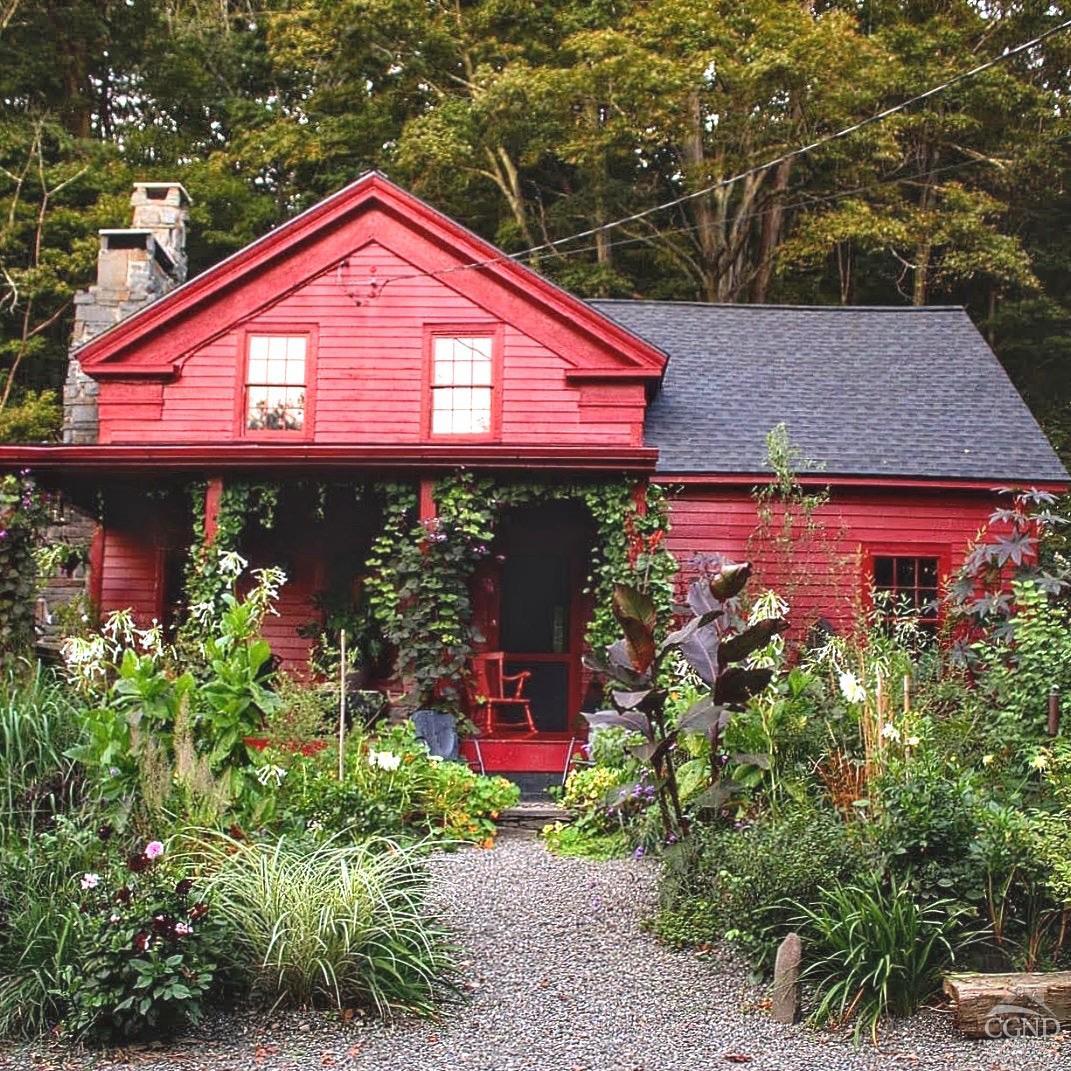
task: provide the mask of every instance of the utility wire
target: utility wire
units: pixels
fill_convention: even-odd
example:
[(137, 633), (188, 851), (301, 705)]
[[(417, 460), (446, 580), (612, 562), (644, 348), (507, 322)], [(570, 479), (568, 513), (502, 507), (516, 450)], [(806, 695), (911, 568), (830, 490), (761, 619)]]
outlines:
[(931, 88), (830, 134), (788, 151), (772, 159), (688, 193), (613, 221), (601, 224), (559, 239), (549, 240), (521, 251), (429, 272), (369, 280), (373, 290), (381, 290), (389, 282), (419, 277), (447, 275), (457, 271), (477, 269), (524, 258), (548, 250), (564, 255), (556, 246), (599, 234), (637, 221), (724, 188), (785, 162), (807, 155), (828, 144), (840, 140), (944, 92), (1033, 48), (1050, 37), (1071, 28), (1071, 17), (1030, 39)]

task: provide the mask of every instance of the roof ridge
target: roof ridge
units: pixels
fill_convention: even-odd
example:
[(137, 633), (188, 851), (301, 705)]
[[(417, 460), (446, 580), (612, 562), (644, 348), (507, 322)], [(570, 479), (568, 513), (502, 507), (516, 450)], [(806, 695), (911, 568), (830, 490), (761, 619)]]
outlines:
[(964, 305), (907, 305), (903, 306), (889, 305), (833, 305), (790, 303), (785, 304), (771, 303), (745, 303), (711, 302), (671, 299), (633, 298), (588, 298), (588, 304), (594, 304), (678, 306), (732, 310), (774, 310), (848, 312), (889, 312), (902, 313), (941, 312), (967, 312)]

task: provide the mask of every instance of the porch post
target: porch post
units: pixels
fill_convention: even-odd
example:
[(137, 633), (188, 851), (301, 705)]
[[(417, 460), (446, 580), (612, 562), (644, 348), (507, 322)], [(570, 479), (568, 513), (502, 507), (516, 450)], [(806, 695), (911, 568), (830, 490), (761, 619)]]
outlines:
[(433, 519), (437, 514), (437, 508), (434, 496), (434, 480), (429, 477), (421, 477), (419, 485), (418, 521), (423, 522)]
[(222, 476), (209, 478), (205, 496), (204, 511), (204, 541), (206, 545), (212, 543), (218, 531), (218, 521), (221, 503), (223, 487)]
[(639, 480), (633, 486), (632, 491), (632, 495), (636, 513), (640, 516), (645, 516), (648, 510), (646, 494), (648, 483), (646, 480)]

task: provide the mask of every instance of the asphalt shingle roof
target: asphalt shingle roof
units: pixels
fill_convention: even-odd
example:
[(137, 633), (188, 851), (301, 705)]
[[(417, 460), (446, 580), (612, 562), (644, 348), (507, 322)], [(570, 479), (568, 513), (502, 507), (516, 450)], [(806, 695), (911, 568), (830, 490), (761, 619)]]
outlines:
[(660, 450), (659, 471), (670, 473), (756, 473), (767, 470), (765, 436), (779, 421), (787, 424), (792, 441), (831, 475), (871, 475), (1028, 481), (1067, 480), (1067, 472), (992, 351), (961, 307), (800, 307), (594, 299), (592, 306), (663, 350), (670, 357), (662, 389), (647, 409), (646, 441)]

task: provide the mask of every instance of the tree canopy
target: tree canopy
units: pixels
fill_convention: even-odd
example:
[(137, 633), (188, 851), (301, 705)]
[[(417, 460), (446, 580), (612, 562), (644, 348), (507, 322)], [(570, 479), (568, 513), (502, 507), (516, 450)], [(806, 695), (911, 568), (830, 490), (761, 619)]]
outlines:
[(0, 439), (41, 439), (54, 431), (75, 291), (92, 280), (97, 228), (124, 222), (132, 179), (179, 179), (194, 196), (190, 270), (199, 271), (371, 167), (380, 169), (510, 252), (545, 246), (527, 262), (580, 295), (757, 302), (965, 304), (1064, 455), (1071, 455), (1070, 31), (877, 125), (625, 225), (568, 242), (561, 239), (698, 191), (917, 94), (1071, 17), (1071, 3), (1036, 0), (508, 0), (76, 0), (0, 0)]

